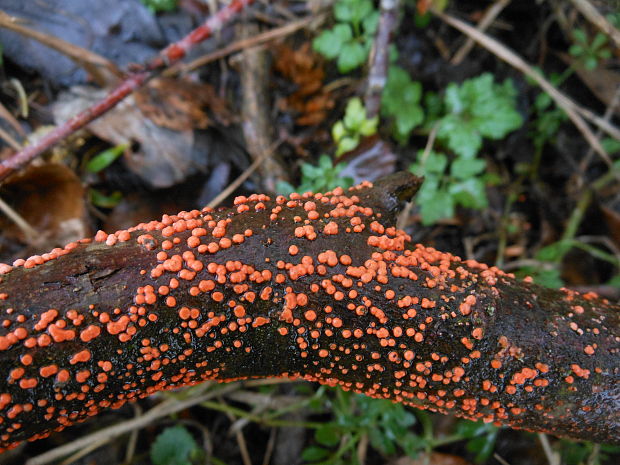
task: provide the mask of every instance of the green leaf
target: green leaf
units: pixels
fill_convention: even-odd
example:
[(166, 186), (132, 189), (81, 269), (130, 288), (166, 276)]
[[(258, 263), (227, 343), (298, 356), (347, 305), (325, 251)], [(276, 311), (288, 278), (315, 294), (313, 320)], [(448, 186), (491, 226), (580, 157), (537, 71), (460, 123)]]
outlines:
[(149, 8), (152, 13), (156, 13), (161, 12), (170, 11), (174, 10), (177, 6), (177, 0), (141, 0), (142, 3)]
[(346, 128), (354, 131), (358, 130), (361, 125), (366, 119), (366, 111), (359, 97), (354, 97), (349, 100), (345, 111), (345, 115), (343, 121)]
[(382, 95), (382, 110), (388, 116), (392, 116), (403, 110), (403, 106), (412, 105), (416, 105), (419, 103), (422, 91), (421, 83), (411, 80), (409, 74), (403, 69), (397, 66), (391, 66), (388, 72), (388, 77), (386, 85)]
[(519, 270), (519, 276), (523, 276), (527, 275), (533, 278), (534, 283), (551, 288), (559, 288), (564, 286), (564, 281), (562, 280), (560, 271), (557, 266), (548, 268), (546, 267), (524, 267)]
[(95, 156), (87, 163), (86, 168), (87, 171), (93, 173), (97, 173), (103, 170), (112, 164), (119, 156), (123, 154), (128, 147), (128, 144), (121, 144), (103, 151)]
[(376, 133), (379, 121), (378, 115), (370, 119), (365, 119), (362, 123), (359, 128), (359, 133), (364, 136), (370, 136)]
[(416, 458), (420, 451), (424, 450), (427, 446), (427, 442), (424, 438), (417, 435), (411, 432), (407, 432), (403, 437), (399, 439), (399, 444), (405, 453), (411, 458)]
[(450, 184), (449, 191), (455, 202), (467, 208), (480, 209), (486, 208), (488, 203), (487, 199), (485, 186), (482, 179), (473, 177), (462, 181)]
[[(331, 159), (328, 155), (324, 154), (322, 154), (319, 158), (319, 168), (325, 171), (330, 170), (335, 168)], [(321, 171), (316, 173), (317, 177), (318, 176), (322, 175)]]
[(324, 31), (313, 40), (313, 49), (329, 59), (335, 59), (341, 52), (343, 45), (352, 39), (352, 32), (351, 27), (347, 24), (337, 24), (333, 29)]
[[(308, 191), (321, 192), (333, 189), (337, 187), (348, 188), (353, 184), (353, 179), (348, 177), (341, 177), (337, 175), (345, 168), (345, 163), (340, 163), (335, 166), (329, 156), (322, 154), (318, 161), (318, 166), (311, 165), (310, 163), (303, 163), (301, 167), (302, 181), (298, 188), (293, 190), (299, 192), (304, 192)], [(284, 184), (282, 187), (286, 187)]]
[(346, 136), (339, 141), (338, 146), (336, 152), (337, 157), (356, 148), (359, 143), (359, 136)]
[(477, 463), (485, 463), (490, 457), (494, 449), (497, 436), (497, 431), (493, 431), (472, 439), (467, 442), (466, 449), (471, 452), (475, 453), (474, 461)]
[(466, 105), (463, 99), (459, 88), (456, 83), (450, 83), (446, 88), (444, 97), (444, 101), (447, 108), (447, 112), (457, 114), (462, 112)]
[(482, 144), (482, 137), (471, 124), (464, 121), (457, 115), (449, 114), (442, 118), (439, 123), (437, 134), (438, 137), (446, 142), (449, 148), (458, 155), (465, 158), (474, 158), (480, 149)]
[(598, 61), (596, 57), (592, 56), (588, 56), (584, 58), (583, 64), (584, 68), (591, 71), (595, 69), (598, 65)]
[[(443, 174), (446, 168), (448, 161), (446, 156), (442, 153), (436, 152), (431, 150), (428, 155), (424, 163), (426, 173), (435, 173), (441, 175)], [(418, 159), (422, 158), (424, 151), (418, 151)]]
[(438, 119), (440, 115), (443, 111), (443, 102), (440, 96), (434, 92), (430, 91), (425, 93), (424, 98), (424, 104), (426, 111), (427, 115), (427, 119), (429, 123), (433, 122)]
[(421, 205), (432, 200), (436, 195), (439, 189), (440, 183), (440, 177), (436, 175), (432, 174), (427, 174), (422, 185), (415, 198), (417, 203)]
[(427, 226), (433, 224), (442, 219), (447, 218), (452, 218), (454, 215), (454, 202), (452, 197), (448, 192), (441, 190), (436, 192), (435, 196), (428, 201), (421, 204), (420, 212), (423, 225)]
[(309, 446), (304, 449), (302, 453), (302, 458), (304, 461), (313, 462), (319, 461), (325, 459), (329, 455), (329, 451), (321, 447), (315, 446)]
[(500, 139), (510, 132), (520, 127), (524, 121), (516, 110), (515, 91), (511, 81), (507, 80), (501, 84), (493, 83), (493, 76), (489, 73), (485, 73), (477, 77), (466, 80), (461, 85), (451, 84), (445, 90), (444, 101), (448, 114), (440, 120), (438, 135), (456, 153), (466, 158), (472, 158), (480, 149), (483, 137), (494, 139)]
[(348, 41), (343, 45), (338, 57), (338, 68), (341, 73), (346, 73), (356, 68), (365, 63), (368, 53), (360, 43), (355, 41)]
[(422, 123), (424, 116), (424, 112), (422, 108), (419, 104), (422, 93), (422, 88), (419, 82), (411, 81), (410, 77), (406, 71), (396, 65), (389, 68), (387, 83), (382, 95), (381, 109), (384, 116), (395, 118), (395, 137), (402, 143), (406, 143), (411, 132), (415, 127)]
[(481, 173), (485, 170), (486, 164), (485, 160), (477, 159), (470, 159), (458, 158), (452, 163), (450, 172), (452, 176), (458, 179), (467, 179), (472, 177)]
[(359, 23), (374, 10), (371, 0), (339, 0), (334, 5), (334, 15), (337, 20), (343, 22)]
[(95, 206), (103, 208), (112, 208), (116, 206), (122, 199), (122, 192), (116, 191), (111, 194), (107, 196), (97, 189), (91, 188), (89, 191), (90, 202)]
[(406, 143), (413, 129), (422, 123), (424, 116), (422, 108), (416, 105), (408, 107), (403, 107), (403, 111), (396, 114), (396, 120), (395, 118), (397, 137), (401, 143)]
[(416, 202), (420, 207), (420, 213), (423, 225), (429, 225), (434, 223), (443, 218), (450, 218), (454, 216), (454, 204), (452, 196), (444, 189), (440, 187), (440, 178), (431, 174), (426, 177), (416, 197)]
[(373, 40), (376, 32), (379, 21), (380, 15), (379, 11), (373, 11), (372, 13), (365, 17), (363, 21), (362, 20), (362, 25), (364, 30), (364, 34), (369, 42)]
[(601, 140), (601, 144), (606, 151), (611, 155), (613, 155), (620, 151), (620, 140), (615, 139), (611, 138), (605, 138)]
[(396, 451), (395, 446), (393, 440), (389, 437), (379, 428), (372, 428), (368, 430), (368, 434), (371, 445), (377, 450), (381, 452), (385, 455), (393, 455)]
[(569, 54), (576, 58), (580, 57), (584, 54), (585, 50), (581, 45), (574, 44), (569, 47)]
[(175, 426), (167, 428), (160, 434), (152, 445), (150, 451), (151, 462), (155, 465), (191, 465), (190, 459), (193, 454), (200, 450), (196, 442), (189, 432), (183, 426)]
[(539, 112), (543, 111), (548, 108), (552, 101), (551, 97), (546, 93), (542, 93), (538, 94), (536, 98), (535, 97), (534, 105), (537, 111)]
[(578, 28), (573, 30), (573, 38), (577, 43), (586, 44), (588, 42), (586, 34), (584, 30), (580, 28)]
[(572, 247), (571, 241), (559, 241), (548, 245), (542, 248), (536, 253), (535, 258), (540, 261), (549, 262), (553, 262), (557, 263), (561, 262), (564, 257)]
[(332, 137), (334, 141), (338, 143), (346, 134), (346, 129), (343, 122), (341, 121), (337, 121), (332, 128)]
[(324, 446), (331, 447), (337, 445), (340, 441), (340, 436), (338, 429), (328, 422), (315, 431), (315, 438), (318, 443)]
[(328, 157), (322, 155), (319, 160), (320, 167), (315, 166), (308, 163), (303, 163), (301, 167), (302, 178), (312, 179), (317, 178), (323, 175), (323, 171), (327, 167), (322, 166), (324, 158), (322, 157), (326, 157), (329, 164), (329, 168), (333, 168), (331, 161)]
[(595, 36), (590, 46), (591, 50), (595, 50), (599, 49), (607, 44), (607, 37), (603, 34), (599, 32)]

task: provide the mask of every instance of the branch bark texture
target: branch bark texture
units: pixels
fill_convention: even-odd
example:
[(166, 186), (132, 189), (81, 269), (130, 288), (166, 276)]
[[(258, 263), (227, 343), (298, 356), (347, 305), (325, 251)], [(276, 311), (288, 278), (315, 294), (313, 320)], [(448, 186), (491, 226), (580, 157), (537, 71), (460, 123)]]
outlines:
[(514, 279), (500, 270), (411, 243), (407, 234), (392, 227), (401, 202), (412, 197), (420, 180), (402, 172), (375, 183), (323, 194), (294, 194), (289, 198), (260, 195), (237, 198), (232, 209), (184, 212), (109, 235), (99, 231), (95, 238), (0, 267), (0, 448), (10, 448), (25, 440), (35, 440), (88, 417), (158, 391), (215, 379), (223, 382), (254, 377), (284, 376), (316, 381), (430, 410), (573, 438), (618, 444), (620, 435), (619, 307), (590, 294), (580, 295), (568, 290), (552, 290)]

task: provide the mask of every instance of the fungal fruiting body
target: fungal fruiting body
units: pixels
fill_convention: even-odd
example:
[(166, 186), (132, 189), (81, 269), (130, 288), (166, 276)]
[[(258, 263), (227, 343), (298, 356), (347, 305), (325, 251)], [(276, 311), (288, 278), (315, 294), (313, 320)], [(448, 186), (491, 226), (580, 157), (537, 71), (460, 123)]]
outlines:
[(93, 238), (1, 267), (0, 310), (2, 321), (0, 332), (0, 448), (10, 448), (25, 440), (36, 440), (100, 412), (159, 391), (212, 379), (224, 382), (252, 377), (281, 376), (306, 379), (439, 412), (521, 428), (605, 442), (618, 442), (620, 402), (618, 307), (589, 294), (550, 290), (517, 280), (495, 268), (410, 243), (408, 235), (391, 226), (400, 201), (416, 190), (417, 178), (401, 173), (372, 185), (366, 182), (345, 192), (341, 188), (325, 194), (294, 194), (287, 198), (258, 195), (237, 198), (231, 209), (184, 212), (113, 234), (99, 233)]

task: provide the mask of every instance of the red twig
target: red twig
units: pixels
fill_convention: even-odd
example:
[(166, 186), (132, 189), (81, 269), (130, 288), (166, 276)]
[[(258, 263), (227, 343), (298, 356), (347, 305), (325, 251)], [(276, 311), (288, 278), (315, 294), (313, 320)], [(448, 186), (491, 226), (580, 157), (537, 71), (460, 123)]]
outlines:
[(219, 30), (247, 5), (251, 4), (255, 0), (232, 0), (230, 4), (226, 6), (210, 17), (201, 25), (179, 41), (168, 46), (139, 70), (132, 73), (103, 99), (78, 114), (50, 132), (35, 144), (22, 150), (0, 164), (0, 182), (66, 137), (111, 109), (135, 90), (157, 75), (161, 70), (185, 57), (187, 53), (192, 47), (210, 37), (215, 31)]

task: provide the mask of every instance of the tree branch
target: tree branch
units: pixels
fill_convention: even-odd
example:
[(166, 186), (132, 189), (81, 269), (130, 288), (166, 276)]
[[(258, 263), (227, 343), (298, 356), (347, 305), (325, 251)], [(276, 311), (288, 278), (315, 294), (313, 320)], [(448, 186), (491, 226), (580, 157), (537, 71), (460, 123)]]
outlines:
[(184, 212), (109, 235), (99, 231), (95, 238), (1, 267), (0, 304), (3, 320), (0, 332), (0, 448), (12, 448), (22, 441), (38, 439), (111, 407), (164, 390), (212, 379), (223, 382), (254, 377), (290, 377), (316, 381), (434, 411), (568, 437), (615, 443), (620, 436), (620, 378), (618, 367), (620, 307), (591, 295), (545, 288), (517, 280), (497, 269), (408, 242), (408, 235), (391, 227), (402, 204), (418, 189), (419, 179), (403, 172), (376, 182), (325, 194), (237, 198), (232, 209)]

